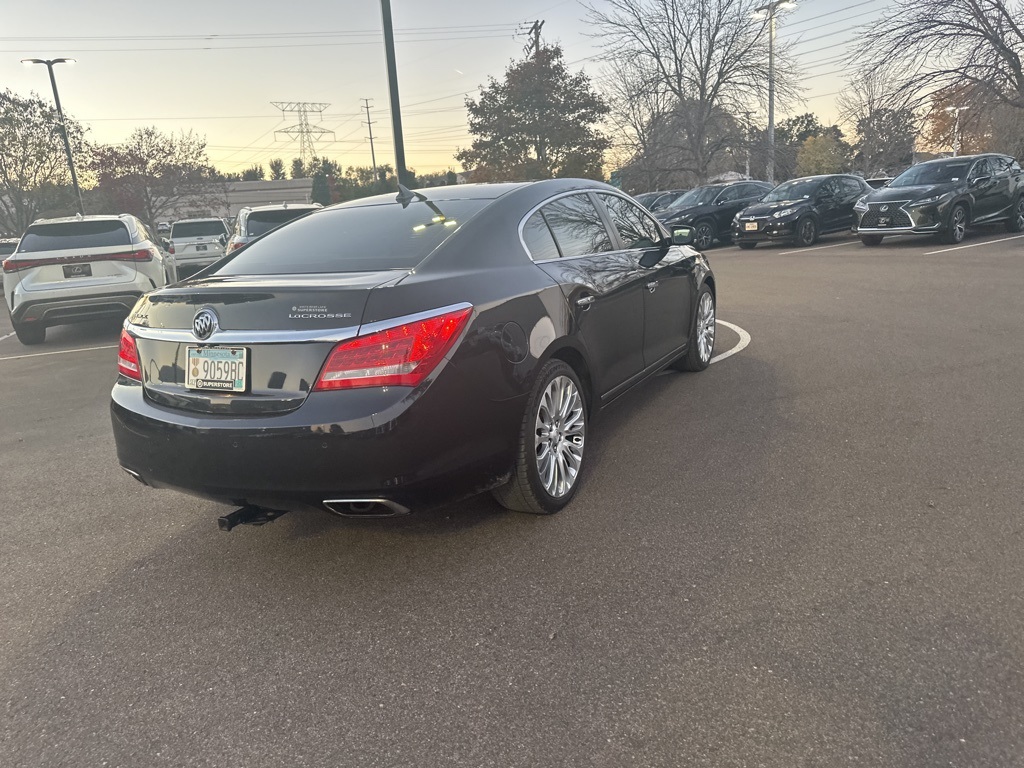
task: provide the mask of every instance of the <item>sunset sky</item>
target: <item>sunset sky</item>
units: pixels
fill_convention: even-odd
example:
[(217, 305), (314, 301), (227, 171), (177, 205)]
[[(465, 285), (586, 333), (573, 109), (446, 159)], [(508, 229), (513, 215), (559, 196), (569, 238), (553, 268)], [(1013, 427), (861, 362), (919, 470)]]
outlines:
[[(276, 157), (297, 157), (299, 144), (275, 132), (296, 122), (270, 105), (274, 101), (322, 102), (331, 104), (314, 123), (335, 132), (317, 146), (318, 153), (346, 165), (370, 165), (370, 148), (361, 98), (370, 98), (377, 162), (394, 162), (379, 3), (374, 0), (308, 0), (302, 3), (177, 1), (173, 4), (38, 0), (5, 6), (0, 41), (0, 86), (26, 96), (31, 90), (51, 98), (45, 66), (22, 66), (20, 58), (75, 57), (77, 64), (55, 68), (63, 109), (87, 127), (92, 141), (120, 142), (137, 127), (153, 125), (165, 131), (191, 130), (206, 137), (210, 159), (221, 171), (238, 171)], [(500, 77), (511, 59), (522, 57), (526, 26), (535, 19), (544, 19), (543, 39), (563, 45), (566, 61), (598, 79), (600, 41), (587, 36), (586, 8), (576, 0), (522, 0), (512, 4), (481, 0), (392, 1), (408, 166), (422, 173), (455, 168), (454, 151), (469, 144), (464, 103), (490, 75)], [(780, 22), (780, 38), (798, 43), (795, 51), (804, 70), (805, 103), (791, 107), (790, 113), (813, 111), (827, 122), (835, 118), (834, 98), (846, 81), (840, 56), (863, 26), (891, 4), (891, 0), (846, 3), (839, 0), (804, 0)]]

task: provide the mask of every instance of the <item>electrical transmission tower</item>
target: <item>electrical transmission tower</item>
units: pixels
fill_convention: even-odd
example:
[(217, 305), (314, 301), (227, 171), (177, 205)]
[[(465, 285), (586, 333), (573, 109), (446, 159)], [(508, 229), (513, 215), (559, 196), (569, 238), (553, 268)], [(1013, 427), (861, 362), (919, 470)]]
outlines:
[(323, 128), (318, 125), (310, 125), (309, 115), (315, 112), (318, 120), (322, 119), (322, 113), (331, 104), (327, 103), (286, 102), (272, 102), (272, 105), (281, 110), (283, 117), (289, 114), (296, 114), (299, 120), (296, 124), (275, 132), (275, 136), (282, 133), (294, 139), (298, 139), (300, 147), (300, 157), (304, 165), (316, 156), (314, 143), (329, 133), (333, 139), (334, 132)]

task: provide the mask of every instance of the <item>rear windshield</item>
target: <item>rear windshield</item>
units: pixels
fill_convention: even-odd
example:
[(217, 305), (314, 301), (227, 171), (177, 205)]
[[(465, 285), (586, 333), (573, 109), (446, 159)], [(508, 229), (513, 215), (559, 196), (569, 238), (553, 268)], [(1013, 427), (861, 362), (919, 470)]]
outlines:
[(172, 238), (183, 238), (207, 236), (217, 237), (226, 233), (226, 229), (223, 223), (219, 221), (197, 221), (195, 222), (177, 222), (172, 225)]
[(246, 224), (246, 235), (252, 237), (259, 236), (282, 224), (304, 215), (315, 209), (291, 208), (288, 209), (254, 212), (249, 215)]
[(71, 222), (31, 225), (20, 241), (19, 252), (36, 252), (74, 248), (115, 247), (131, 245), (131, 238), (125, 223), (118, 221), (76, 221)]
[(484, 199), (445, 201), (432, 206), (418, 200), (404, 208), (398, 203), (323, 210), (270, 234), (239, 251), (213, 274), (226, 275), (301, 274), (370, 271), (413, 268), (467, 221), (492, 201)]

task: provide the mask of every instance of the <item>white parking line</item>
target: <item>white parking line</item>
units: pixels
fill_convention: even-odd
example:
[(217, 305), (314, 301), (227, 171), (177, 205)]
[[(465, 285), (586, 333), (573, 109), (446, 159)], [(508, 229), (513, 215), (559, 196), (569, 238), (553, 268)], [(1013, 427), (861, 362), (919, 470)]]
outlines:
[(846, 242), (843, 242), (829, 245), (807, 248), (802, 248), (789, 251), (781, 252), (777, 255), (786, 255), (794, 253), (801, 253), (843, 246), (853, 244), (851, 240)]
[(2, 341), (15, 335), (15, 332), (12, 332), (0, 337), (0, 341)]
[(1015, 235), (1015, 236), (965, 245), (948, 248), (924, 253), (923, 255), (932, 255), (969, 248), (1009, 241), (1024, 238), (1024, 235)]
[(745, 330), (738, 326), (721, 320), (716, 320), (716, 323), (731, 329), (739, 335), (740, 339), (738, 343), (733, 348), (712, 357), (709, 364), (719, 362), (741, 351), (749, 345), (751, 338), (749, 334)]
[(45, 352), (19, 355), (4, 357), (0, 357), (0, 361), (6, 361), (45, 356), (59, 355), (78, 352), (113, 349), (117, 349), (119, 345), (102, 346)]

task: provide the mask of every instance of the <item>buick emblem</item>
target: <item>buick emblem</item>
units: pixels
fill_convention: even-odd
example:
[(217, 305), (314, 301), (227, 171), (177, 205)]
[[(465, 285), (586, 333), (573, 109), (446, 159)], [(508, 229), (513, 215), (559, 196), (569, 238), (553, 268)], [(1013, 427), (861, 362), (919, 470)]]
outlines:
[(193, 333), (196, 338), (200, 340), (207, 340), (213, 333), (219, 329), (219, 324), (217, 315), (211, 308), (205, 307), (196, 312), (193, 322)]
[(887, 205), (883, 205), (880, 207), (880, 211), (884, 212), (889, 210), (889, 206)]

